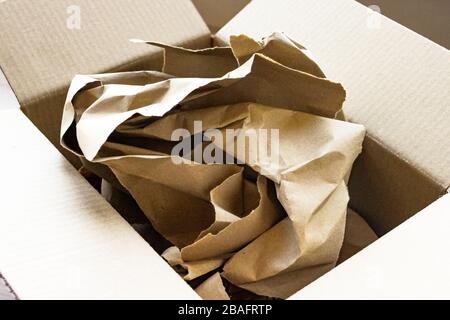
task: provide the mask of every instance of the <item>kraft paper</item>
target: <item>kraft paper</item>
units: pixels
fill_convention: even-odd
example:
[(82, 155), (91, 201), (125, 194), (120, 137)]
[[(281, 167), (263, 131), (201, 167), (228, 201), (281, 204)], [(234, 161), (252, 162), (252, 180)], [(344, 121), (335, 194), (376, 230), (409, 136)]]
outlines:
[[(259, 42), (242, 35), (230, 38), (231, 47), (191, 50), (149, 42), (166, 50), (163, 70), (75, 76), (66, 99), (62, 123), (61, 140), (63, 145), (95, 168), (97, 174), (126, 190), (135, 200), (155, 229), (174, 245), (162, 254), (172, 266), (179, 265), (186, 269), (186, 281), (216, 270), (220, 271), (222, 277), (234, 285), (264, 296), (286, 298), (335, 266), (343, 244), (349, 198), (346, 183), (354, 161), (360, 152), (365, 133), (363, 126), (336, 119), (345, 100), (345, 91), (340, 84), (327, 79), (307, 50), (284, 35), (277, 33)], [(236, 144), (239, 139), (253, 135), (257, 141), (266, 141), (261, 129), (276, 133), (278, 149), (275, 161), (272, 155), (259, 154), (252, 143)], [(171, 136), (176, 129), (185, 129), (194, 140), (200, 135), (201, 139), (187, 155), (171, 154), (181, 141)], [(214, 155), (237, 160), (232, 163), (197, 161), (198, 150), (214, 150)], [(217, 274), (198, 290), (209, 296), (209, 288), (221, 288)], [(218, 136), (224, 136), (228, 129), (234, 129), (238, 134), (221, 142)], [(201, 132), (196, 132), (195, 121), (203, 123)]]

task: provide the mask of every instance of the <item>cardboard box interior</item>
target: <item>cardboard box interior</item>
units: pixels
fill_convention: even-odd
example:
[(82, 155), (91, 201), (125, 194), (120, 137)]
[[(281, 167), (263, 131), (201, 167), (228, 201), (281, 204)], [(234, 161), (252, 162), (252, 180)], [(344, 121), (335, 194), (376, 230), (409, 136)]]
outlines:
[[(385, 234), (443, 195), (450, 184), (449, 144), (444, 143), (449, 135), (449, 113), (450, 61), (448, 51), (382, 16), (377, 16), (375, 25), (365, 7), (349, 0), (331, 3), (325, 0), (286, 0), (281, 7), (266, 1), (253, 1), (216, 35), (216, 44), (224, 44), (230, 34), (246, 33), (256, 38), (268, 35), (274, 31), (283, 31), (313, 52), (329, 78), (341, 82), (348, 92), (344, 110), (349, 120), (366, 125), (368, 133), (363, 152), (355, 165), (350, 183), (351, 207), (364, 216), (379, 235)], [(69, 28), (67, 23), (74, 13), (67, 9), (73, 5), (69, 0), (58, 1), (42, 0), (30, 10), (23, 10), (30, 2), (18, 0), (2, 3), (0, 13), (0, 29), (10, 31), (1, 33), (0, 64), (20, 103), (22, 110), (55, 146), (59, 147), (59, 126), (62, 107), (70, 80), (75, 74), (156, 68), (161, 62), (161, 52), (155, 48), (127, 43), (128, 38), (143, 38), (196, 48), (211, 46), (210, 32), (190, 1), (155, 0), (150, 4), (143, 0), (78, 0), (81, 20), (80, 29)], [(118, 229), (123, 237), (131, 237), (131, 229)], [(24, 288), (26, 279), (20, 280), (20, 270), (14, 278)], [(93, 189), (84, 188), (85, 196), (93, 194)], [(79, 165), (77, 159), (69, 158), (73, 164)], [(42, 287), (36, 287), (34, 292), (37, 296)], [(31, 177), (34, 173), (30, 170), (26, 171)], [(28, 255), (25, 246), (23, 254)], [(31, 129), (27, 134), (34, 135)], [(99, 197), (95, 201), (102, 202)]]

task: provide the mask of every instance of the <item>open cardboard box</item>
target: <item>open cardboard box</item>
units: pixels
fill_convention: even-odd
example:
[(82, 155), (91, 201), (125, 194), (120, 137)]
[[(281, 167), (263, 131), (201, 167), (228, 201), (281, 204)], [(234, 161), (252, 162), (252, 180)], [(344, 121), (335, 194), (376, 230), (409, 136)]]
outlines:
[[(450, 111), (450, 55), (449, 51), (351, 0), (332, 1), (318, 0), (253, 1), (211, 40), (211, 33), (189, 0), (86, 0), (36, 1), (14, 0), (0, 3), (0, 39), (0, 65), (26, 115), (75, 166), (80, 164), (59, 147), (59, 127), (63, 103), (71, 78), (76, 74), (156, 68), (161, 62), (161, 53), (158, 49), (128, 43), (128, 38), (143, 38), (196, 48), (225, 43), (229, 35), (243, 33), (258, 38), (280, 30), (312, 51), (329, 78), (341, 82), (347, 91), (344, 112), (350, 121), (364, 124), (368, 130), (363, 153), (356, 162), (350, 181), (351, 207), (363, 216), (382, 238), (294, 295), (291, 299), (320, 298), (450, 298), (450, 234), (450, 196), (446, 195), (450, 182)], [(20, 299), (80, 298), (199, 299), (196, 294), (91, 186), (80, 176), (76, 170), (17, 109), (0, 112), (1, 177), (0, 226), (0, 272)]]

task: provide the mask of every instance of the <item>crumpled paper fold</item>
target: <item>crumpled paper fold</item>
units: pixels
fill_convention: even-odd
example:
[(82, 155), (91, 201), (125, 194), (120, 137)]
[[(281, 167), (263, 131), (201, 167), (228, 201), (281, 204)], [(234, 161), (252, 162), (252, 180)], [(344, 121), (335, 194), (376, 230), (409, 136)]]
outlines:
[[(216, 270), (224, 270), (220, 275), (233, 284), (263, 296), (286, 298), (336, 265), (343, 242), (348, 198), (346, 182), (353, 163), (360, 151), (365, 132), (363, 126), (336, 120), (345, 99), (345, 91), (341, 85), (327, 79), (308, 51), (283, 34), (276, 33), (259, 42), (243, 35), (230, 37), (231, 47), (193, 50), (149, 42), (166, 50), (163, 71), (144, 71), (75, 76), (66, 99), (62, 123), (61, 141), (64, 146), (81, 157), (96, 173), (130, 193), (157, 231), (174, 245), (163, 254), (170, 264), (183, 266), (187, 270), (186, 279), (190, 280)], [(173, 149), (180, 141), (171, 137), (175, 129), (185, 129), (193, 136), (215, 129), (223, 133), (228, 129), (238, 129), (239, 135), (223, 142), (229, 157), (228, 146), (235, 146), (230, 155), (238, 161), (229, 164), (197, 162), (192, 156), (198, 147), (215, 147), (216, 140), (211, 139), (194, 146), (190, 156), (172, 155)], [(278, 130), (279, 147), (276, 162), (271, 157), (258, 156), (251, 146), (234, 144), (239, 136), (251, 132), (262, 139), (259, 129)], [(195, 132), (195, 121), (202, 121), (202, 132)], [(215, 286), (219, 283), (216, 276), (209, 281)]]

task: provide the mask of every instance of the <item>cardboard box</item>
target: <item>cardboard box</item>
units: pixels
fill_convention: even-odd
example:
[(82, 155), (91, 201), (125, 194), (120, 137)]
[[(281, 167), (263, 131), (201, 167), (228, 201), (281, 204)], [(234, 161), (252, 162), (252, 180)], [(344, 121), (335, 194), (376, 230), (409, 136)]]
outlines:
[[(450, 196), (446, 195), (450, 182), (449, 144), (450, 98), (450, 55), (449, 51), (353, 1), (287, 0), (280, 7), (269, 1), (257, 0), (250, 3), (216, 35), (215, 44), (224, 44), (230, 34), (243, 33), (259, 38), (275, 31), (283, 31), (313, 52), (328, 77), (342, 83), (348, 92), (344, 110), (349, 120), (366, 125), (368, 132), (363, 153), (355, 165), (350, 182), (351, 207), (364, 216), (379, 235), (389, 234), (296, 294), (291, 298), (343, 298), (426, 297), (448, 298), (449, 260), (445, 254), (450, 240), (448, 235)], [(0, 204), (0, 271), (20, 298), (199, 298), (184, 282), (80, 176), (17, 110), (2, 112), (0, 144), (9, 157), (2, 157), (0, 170), (4, 180), (0, 191), (5, 200)], [(154, 67), (160, 59), (160, 51), (127, 44), (127, 38), (144, 38), (197, 48), (211, 45), (209, 31), (190, 1), (102, 0), (96, 1), (78, 0), (82, 28), (67, 28), (75, 11), (67, 11), (72, 1), (40, 0), (35, 10), (21, 11), (29, 2), (17, 0), (0, 3), (0, 29), (11, 31), (1, 34), (0, 64), (25, 113), (54, 144), (58, 145), (59, 119), (64, 97), (71, 78), (75, 73), (89, 73)], [(87, 45), (96, 44), (95, 50), (83, 51)], [(423, 213), (413, 216), (433, 202)]]

